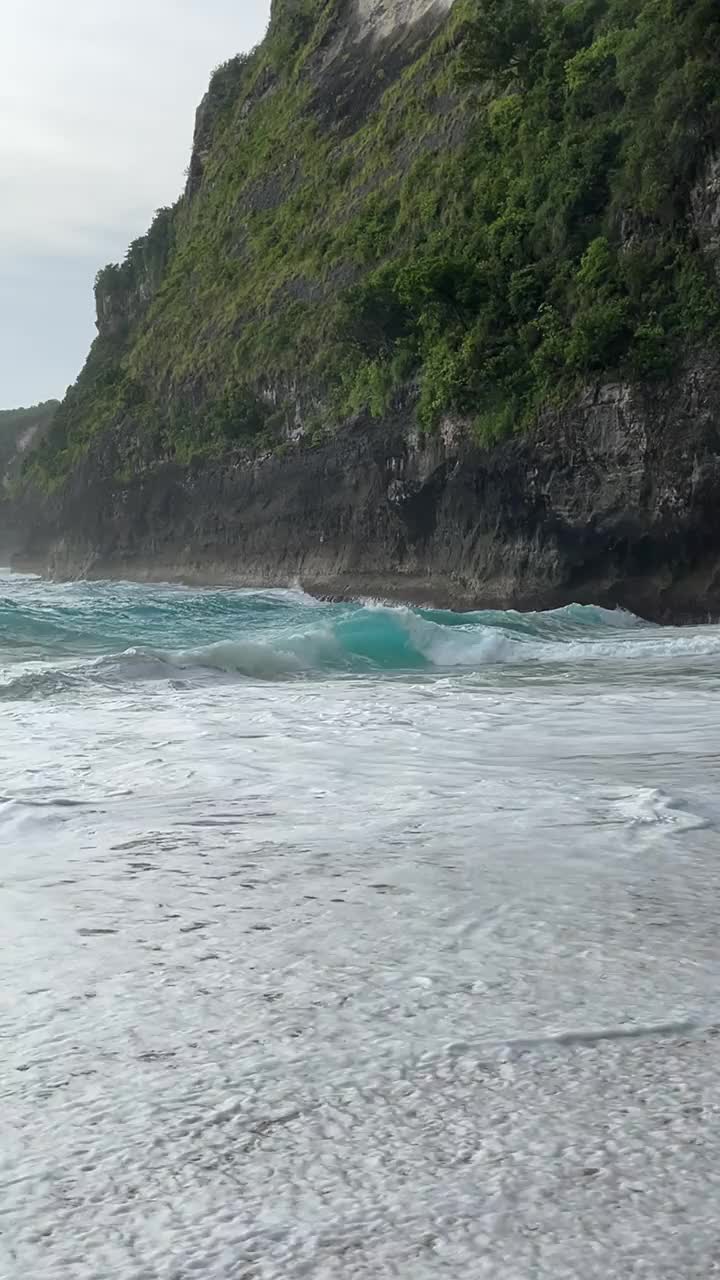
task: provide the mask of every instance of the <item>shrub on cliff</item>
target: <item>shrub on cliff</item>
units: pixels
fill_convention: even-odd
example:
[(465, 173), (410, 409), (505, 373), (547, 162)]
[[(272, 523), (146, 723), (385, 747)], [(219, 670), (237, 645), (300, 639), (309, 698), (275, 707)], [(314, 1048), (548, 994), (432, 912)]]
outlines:
[[(417, 240), (398, 250), (390, 235), (379, 249), (392, 260), (357, 292), (358, 310), (348, 328), (383, 308), (387, 317), (402, 314), (402, 333), (376, 328), (375, 350), (364, 358), (393, 364), (399, 346), (412, 355), (421, 387), (420, 416), (428, 427), (447, 409), (471, 412), (500, 400), (515, 407), (514, 422), (527, 421), (546, 398), (567, 393), (578, 379), (615, 372), (645, 379), (669, 374), (689, 342), (717, 341), (720, 300), (713, 264), (702, 256), (688, 212), (692, 187), (720, 138), (720, 8), (707, 0), (481, 0), (462, 28), (457, 80), (477, 87), (469, 136), (455, 175), (460, 197), (448, 202), (437, 226), (419, 228)], [(425, 271), (427, 237), (432, 237), (435, 276)], [(362, 366), (353, 385), (368, 381)]]

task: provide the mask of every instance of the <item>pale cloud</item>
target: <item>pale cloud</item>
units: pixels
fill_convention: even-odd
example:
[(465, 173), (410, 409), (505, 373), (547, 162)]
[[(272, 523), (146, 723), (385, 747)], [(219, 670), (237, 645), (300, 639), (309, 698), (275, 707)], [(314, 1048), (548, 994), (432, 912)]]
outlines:
[(267, 26), (270, 0), (2, 0), (2, 37), (0, 49), (0, 408), (61, 393), (78, 372), (92, 336), (92, 279), (98, 267), (123, 255), (129, 241), (145, 230), (155, 209), (173, 201), (181, 190), (190, 151), (194, 113), (215, 64), (258, 42)]

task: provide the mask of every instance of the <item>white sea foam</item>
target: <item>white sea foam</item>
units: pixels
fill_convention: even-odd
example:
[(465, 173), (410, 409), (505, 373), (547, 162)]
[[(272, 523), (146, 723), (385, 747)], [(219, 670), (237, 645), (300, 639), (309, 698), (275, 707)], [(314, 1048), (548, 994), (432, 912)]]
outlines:
[(0, 1276), (5, 1280), (190, 1280), (391, 1280), (526, 1280), (704, 1278), (713, 1270), (720, 1175), (717, 897), (720, 890), (717, 629), (667, 630), (591, 610), (453, 617), (439, 611), (311, 605), (288, 596), (80, 585), (3, 584), (3, 700), (0, 709), (0, 1017), (2, 1110)]

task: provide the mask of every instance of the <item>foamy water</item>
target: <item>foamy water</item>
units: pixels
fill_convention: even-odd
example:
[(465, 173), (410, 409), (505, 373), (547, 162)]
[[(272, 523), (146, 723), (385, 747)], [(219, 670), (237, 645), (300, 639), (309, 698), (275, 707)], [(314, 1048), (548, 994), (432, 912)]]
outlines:
[(720, 879), (720, 628), (660, 629), (625, 614), (575, 607), (545, 615), (473, 614), (319, 603), (298, 592), (227, 592), (106, 584), (55, 585), (9, 576), (0, 579), (1, 1130), (0, 1276), (45, 1280), (346, 1277), (460, 1278), (708, 1277), (716, 1264), (720, 1013), (716, 898)]

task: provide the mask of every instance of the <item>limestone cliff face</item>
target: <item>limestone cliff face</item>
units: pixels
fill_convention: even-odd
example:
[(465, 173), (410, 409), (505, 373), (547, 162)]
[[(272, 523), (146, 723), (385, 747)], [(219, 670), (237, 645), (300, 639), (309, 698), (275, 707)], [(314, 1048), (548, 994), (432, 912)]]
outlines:
[(99, 336), (104, 339), (122, 339), (138, 326), (143, 319), (162, 282), (175, 236), (172, 209), (160, 209), (147, 234), (132, 243), (122, 264), (109, 266), (97, 274), (95, 287), (96, 325)]
[(715, 151), (708, 157), (701, 174), (693, 189), (691, 197), (691, 216), (700, 243), (714, 266), (720, 279), (720, 151)]
[[(130, 249), (124, 262), (100, 271), (96, 287), (98, 337), (82, 372), (25, 472), (24, 492), (0, 516), (21, 532), (17, 564), (53, 574), (177, 577), (251, 584), (301, 582), (331, 595), (364, 592), (462, 605), (544, 607), (576, 600), (622, 605), (664, 620), (720, 616), (720, 371), (717, 334), (720, 253), (720, 105), (702, 106), (713, 77), (697, 73), (695, 29), (686, 34), (697, 96), (686, 124), (695, 149), (689, 160), (673, 136), (673, 171), (665, 183), (658, 128), (637, 129), (632, 22), (608, 44), (601, 17), (578, 36), (579, 10), (567, 13), (568, 49), (557, 54), (557, 33), (536, 30), (542, 6), (526, 5), (506, 50), (503, 24), (462, 63), (467, 32), (479, 10), (470, 0), (274, 0), (268, 37), (259, 49), (219, 67), (200, 106), (185, 192)], [(653, 161), (630, 174), (651, 183), (636, 201), (628, 176), (615, 193), (609, 178), (648, 146)], [(490, 78), (467, 87), (467, 64)], [(630, 62), (617, 70), (623, 39)]]
[[(344, 28), (349, 37), (362, 40), (369, 35), (382, 39), (392, 35), (400, 29), (406, 29), (431, 14), (439, 18), (452, 7), (454, 0), (349, 0), (343, 15)], [(301, 12), (305, 7), (302, 0), (273, 0), (271, 8), (271, 21), (275, 22)]]
[(575, 601), (625, 606), (656, 620), (703, 621), (720, 615), (720, 361), (707, 357), (688, 367), (672, 387), (653, 391), (641, 385), (597, 383), (573, 407), (545, 415), (531, 436), (489, 449), (479, 448), (461, 422), (447, 420), (435, 438), (419, 438), (410, 414), (400, 412), (379, 425), (358, 419), (327, 443), (236, 463), (208, 462), (188, 468), (168, 463), (120, 487), (85, 469), (77, 472), (71, 489), (36, 515), (18, 565), (63, 577), (92, 575), (208, 581), (245, 585), (302, 583), (309, 590), (332, 595), (366, 594), (463, 607), (547, 608)]
[(387, 38), (399, 29), (406, 29), (422, 19), (429, 17), (440, 19), (452, 6), (454, 0), (354, 0), (353, 13), (354, 25), (360, 39), (369, 34), (378, 39)]
[(152, 282), (146, 276), (126, 287), (110, 287), (102, 283), (98, 284), (95, 297), (96, 305), (96, 327), (100, 336), (106, 338), (113, 338), (123, 335), (140, 320), (147, 310), (153, 295)]

